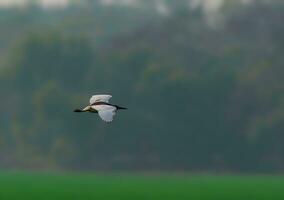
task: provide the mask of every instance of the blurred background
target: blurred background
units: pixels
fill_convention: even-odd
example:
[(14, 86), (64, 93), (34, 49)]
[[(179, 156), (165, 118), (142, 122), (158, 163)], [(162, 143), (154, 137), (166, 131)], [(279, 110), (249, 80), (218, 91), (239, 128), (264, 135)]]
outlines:
[[(0, 124), (0, 169), (31, 169), (96, 171), (154, 171), (228, 173), (284, 173), (284, 59), (283, 55), (284, 49), (284, 1), (278, 0), (79, 0), (0, 0)], [(91, 94), (113, 94), (112, 102), (130, 109), (118, 113), (112, 124), (103, 123), (95, 114), (75, 114), (72, 109), (87, 105)]]

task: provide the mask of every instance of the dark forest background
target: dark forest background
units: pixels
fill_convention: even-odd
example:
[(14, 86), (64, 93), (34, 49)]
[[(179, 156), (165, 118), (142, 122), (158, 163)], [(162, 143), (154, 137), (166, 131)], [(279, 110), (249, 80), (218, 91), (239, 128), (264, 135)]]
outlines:
[[(139, 7), (116, 5), (105, 6), (98, 1), (91, 1), (81, 5), (71, 5), (63, 9), (45, 10), (36, 6), (21, 8), (1, 8), (0, 13), (0, 124), (0, 168), (33, 169), (124, 170), (157, 170), (223, 172), (250, 172), (255, 173), (284, 172), (284, 35), (284, 5), (282, 1), (255, 1), (249, 4), (244, 4), (238, 1), (226, 1), (216, 15), (209, 16), (201, 7), (189, 8), (188, 1), (165, 1), (169, 11), (162, 13), (157, 11), (152, 1), (143, 1)], [(103, 93), (113, 94), (111, 102), (130, 108), (126, 111), (119, 112), (111, 124), (104, 123), (94, 114), (74, 114), (72, 109), (87, 105), (90, 95)]]

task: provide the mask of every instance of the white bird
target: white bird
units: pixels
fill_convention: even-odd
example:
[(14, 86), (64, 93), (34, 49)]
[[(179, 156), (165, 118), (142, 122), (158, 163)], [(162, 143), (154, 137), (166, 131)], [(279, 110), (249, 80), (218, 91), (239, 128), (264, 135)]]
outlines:
[(109, 122), (113, 121), (113, 118), (117, 111), (117, 110), (122, 109), (128, 109), (126, 108), (115, 105), (113, 105), (109, 103), (109, 99), (113, 97), (110, 95), (93, 95), (90, 99), (90, 105), (85, 107), (84, 109), (75, 109), (74, 112), (85, 112), (98, 113), (98, 114), (101, 118), (103, 120), (107, 122)]

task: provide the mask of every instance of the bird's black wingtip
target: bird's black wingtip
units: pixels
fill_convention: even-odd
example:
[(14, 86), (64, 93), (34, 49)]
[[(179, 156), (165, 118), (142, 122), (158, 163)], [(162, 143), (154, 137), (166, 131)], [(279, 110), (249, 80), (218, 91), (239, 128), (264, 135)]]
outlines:
[(76, 109), (72, 112), (82, 112), (82, 110), (78, 109)]
[(127, 110), (128, 108), (117, 106), (117, 109)]

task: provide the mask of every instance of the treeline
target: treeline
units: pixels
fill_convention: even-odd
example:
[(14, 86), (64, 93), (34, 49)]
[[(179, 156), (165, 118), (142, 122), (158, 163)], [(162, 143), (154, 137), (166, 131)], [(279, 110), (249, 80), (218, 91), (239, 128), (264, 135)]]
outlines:
[[(118, 7), (99, 8), (94, 5), (87, 8), (72, 7), (65, 11), (43, 13), (34, 8), (33, 12), (23, 11), (22, 16), (18, 18), (19, 12), (0, 13), (12, 20), (10, 26), (0, 33), (11, 40), (3, 42), (0, 77), (1, 87), (0, 167), (7, 167), (121, 170), (176, 170), (238, 172), (280, 172), (284, 170), (284, 148), (282, 144), (284, 127), (283, 58), (284, 28), (281, 21), (284, 17), (283, 5), (275, 1), (275, 3), (257, 3), (252, 5), (224, 6), (222, 22), (215, 26), (209, 25), (201, 10), (190, 10), (177, 8), (170, 16), (162, 16), (153, 11), (148, 13), (138, 12), (136, 8)], [(129, 108), (126, 112), (120, 112), (112, 124), (105, 124), (93, 115), (79, 115), (71, 113), (74, 108), (87, 104), (91, 94), (108, 93), (113, 95), (113, 102)], [(17, 24), (27, 24), (26, 30)]]

